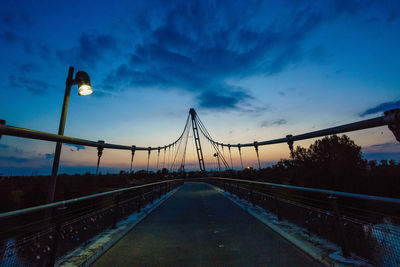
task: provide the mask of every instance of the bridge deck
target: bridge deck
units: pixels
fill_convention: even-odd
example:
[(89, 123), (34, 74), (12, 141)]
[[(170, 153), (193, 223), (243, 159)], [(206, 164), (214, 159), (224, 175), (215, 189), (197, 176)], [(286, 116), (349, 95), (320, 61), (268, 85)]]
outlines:
[(94, 263), (94, 266), (227, 266), (319, 266), (318, 264), (303, 254), (289, 243), (259, 221), (206, 184), (200, 183), (185, 183), (182, 188), (140, 223), (129, 233)]

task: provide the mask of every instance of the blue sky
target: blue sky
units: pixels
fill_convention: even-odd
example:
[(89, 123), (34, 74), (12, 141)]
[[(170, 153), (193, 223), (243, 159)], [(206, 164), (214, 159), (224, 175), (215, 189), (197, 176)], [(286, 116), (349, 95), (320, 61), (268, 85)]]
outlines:
[[(399, 1), (292, 1), (118, 1), (117, 5), (106, 1), (1, 1), (0, 6), (0, 88), (1, 94), (0, 117), (11, 125), (51, 132), (57, 132), (68, 66), (74, 66), (76, 70), (85, 70), (91, 77), (94, 93), (86, 97), (77, 95), (77, 87), (72, 90), (65, 135), (122, 144), (144, 146), (157, 146), (166, 144), (178, 137), (183, 127), (189, 108), (194, 107), (214, 138), (225, 143), (240, 143), (265, 140), (342, 124), (381, 115), (384, 110), (400, 107), (400, 6)], [(0, 142), (0, 172), (31, 174), (34, 170), (44, 174), (50, 174), (54, 144), (3, 136)], [(400, 159), (400, 146), (386, 127), (349, 134), (370, 159)], [(96, 161), (96, 150), (64, 146), (61, 161), (61, 172), (92, 171)], [(107, 151), (102, 159), (103, 171), (129, 168), (129, 152)], [(262, 161), (265, 166), (289, 155), (286, 145), (261, 148)], [(254, 151), (244, 151), (246, 165), (255, 165)], [(146, 154), (138, 155), (136, 168), (142, 168), (146, 162)], [(189, 162), (196, 160), (190, 151)], [(312, 140), (296, 144), (308, 145)]]

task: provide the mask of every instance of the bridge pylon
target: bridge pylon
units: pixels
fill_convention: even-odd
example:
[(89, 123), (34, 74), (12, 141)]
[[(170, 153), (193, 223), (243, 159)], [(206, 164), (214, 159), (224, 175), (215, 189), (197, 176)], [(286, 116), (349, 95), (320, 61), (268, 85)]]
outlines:
[(198, 156), (199, 166), (200, 169), (203, 173), (205, 171), (205, 167), (202, 149), (201, 146), (200, 138), (199, 134), (198, 129), (196, 118), (197, 114), (193, 107), (191, 108), (189, 112), (191, 117), (192, 122), (193, 132), (195, 143), (197, 155)]

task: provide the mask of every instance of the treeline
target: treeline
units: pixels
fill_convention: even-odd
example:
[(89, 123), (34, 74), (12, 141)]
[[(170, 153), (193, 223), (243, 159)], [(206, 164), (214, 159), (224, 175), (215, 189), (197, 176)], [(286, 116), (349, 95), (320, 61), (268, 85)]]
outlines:
[(362, 158), (361, 147), (356, 145), (348, 136), (344, 135), (341, 137), (334, 135), (316, 141), (308, 148), (298, 147), (294, 150), (292, 159), (283, 159), (273, 166), (259, 170), (251, 169), (246, 169), (240, 172), (236, 172), (231, 174), (239, 178), (244, 178), (249, 179), (253, 178), (274, 183), (287, 184), (298, 186), (310, 187), (356, 193), (400, 198), (400, 164), (396, 164), (395, 160), (383, 160), (378, 163), (375, 161), (368, 161)]

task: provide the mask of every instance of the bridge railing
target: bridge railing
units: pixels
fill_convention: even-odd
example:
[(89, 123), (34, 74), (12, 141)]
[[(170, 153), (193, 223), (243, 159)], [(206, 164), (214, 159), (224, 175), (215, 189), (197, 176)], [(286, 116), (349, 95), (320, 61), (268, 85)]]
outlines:
[[(139, 212), (142, 208), (181, 184), (182, 180), (168, 180), (134, 186), (95, 194), (72, 199), (14, 211), (0, 213), (0, 266), (52, 266), (61, 258), (74, 249), (89, 242), (95, 236), (108, 229), (116, 228), (118, 222), (134, 212)], [(52, 217), (46, 215), (50, 210)]]
[(205, 135), (208, 140), (217, 145), (228, 147), (249, 147), (269, 145), (283, 143), (291, 143), (297, 141), (337, 134), (360, 130), (383, 126), (387, 125), (394, 135), (396, 140), (400, 142), (400, 109), (393, 109), (385, 112), (383, 116), (378, 117), (347, 124), (324, 129), (306, 133), (295, 135), (286, 135), (286, 137), (276, 139), (257, 142), (238, 144), (229, 144), (218, 142), (209, 138)]
[[(218, 146), (231, 148), (232, 147), (236, 147), (239, 149), (243, 147), (255, 147), (257, 151), (259, 145), (260, 146), (284, 143), (288, 143), (292, 152), (293, 149), (293, 142), (296, 141), (336, 134), (360, 130), (387, 125), (394, 135), (396, 139), (400, 142), (400, 109), (392, 109), (384, 112), (384, 116), (374, 118), (338, 126), (311, 132), (295, 135), (294, 136), (290, 134), (282, 138), (257, 142), (240, 144), (228, 144), (215, 141), (208, 135), (204, 135), (210, 142)], [(95, 147), (99, 149), (107, 148), (105, 149), (131, 150), (133, 154), (135, 150), (142, 151), (149, 151), (165, 149), (177, 144), (182, 137), (183, 133), (177, 140), (170, 144), (159, 147), (147, 147), (131, 146), (108, 143), (101, 141), (95, 141), (66, 136), (24, 128), (7, 125), (5, 120), (0, 119), (0, 140), (2, 135), (26, 138), (38, 140), (57, 142)]]
[(277, 224), (285, 225), (285, 221), (290, 222), (305, 229), (301, 234), (307, 238), (312, 239), (310, 233), (336, 244), (342, 248), (342, 255), (347, 256), (356, 255), (377, 266), (397, 266), (400, 262), (400, 199), (350, 193), (328, 190), (293, 186), (248, 180), (212, 177), (204, 180), (236, 196), (264, 209), (269, 214), (273, 214), (272, 221)]

